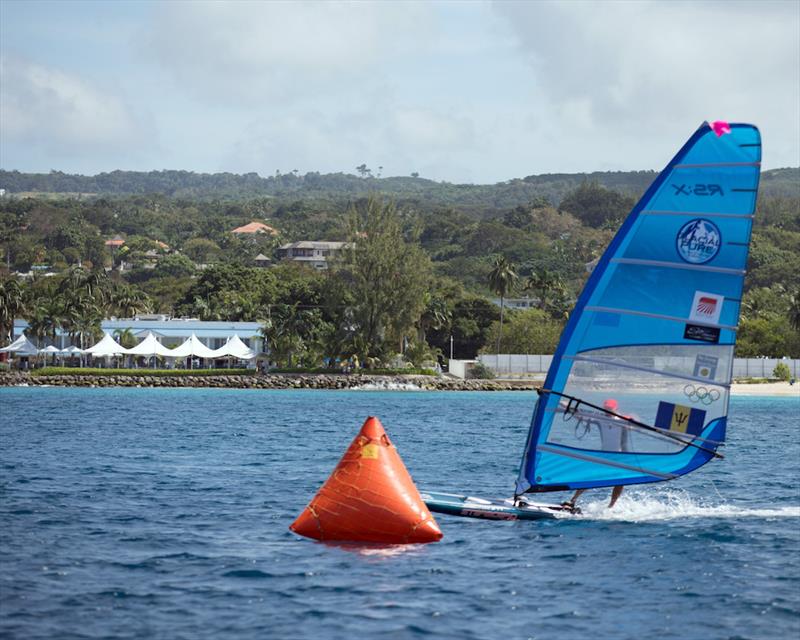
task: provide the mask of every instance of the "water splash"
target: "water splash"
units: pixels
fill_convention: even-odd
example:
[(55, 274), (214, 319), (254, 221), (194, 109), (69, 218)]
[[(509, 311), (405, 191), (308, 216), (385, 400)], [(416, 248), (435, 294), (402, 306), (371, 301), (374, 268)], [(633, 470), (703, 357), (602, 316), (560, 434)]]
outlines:
[(606, 500), (588, 501), (581, 504), (582, 513), (580, 518), (596, 520), (635, 522), (696, 519), (757, 518), (800, 518), (800, 506), (752, 507), (729, 504), (717, 504), (700, 500), (684, 492), (673, 490), (664, 490), (658, 493), (632, 491), (621, 497), (613, 509), (608, 509)]
[(422, 388), (412, 383), (402, 383), (387, 381), (375, 381), (377, 382), (368, 383), (352, 387), (351, 390), (364, 391), (384, 391), (388, 390), (395, 391), (421, 391)]

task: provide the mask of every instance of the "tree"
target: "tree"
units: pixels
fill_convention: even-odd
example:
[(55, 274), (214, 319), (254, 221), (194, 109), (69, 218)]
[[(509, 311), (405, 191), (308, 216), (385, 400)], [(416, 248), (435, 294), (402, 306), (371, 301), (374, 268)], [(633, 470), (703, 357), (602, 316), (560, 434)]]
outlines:
[(565, 196), (559, 206), (559, 210), (569, 212), (588, 226), (598, 228), (606, 224), (615, 224), (622, 220), (628, 213), (636, 201), (632, 198), (606, 188), (596, 182), (582, 182), (579, 187)]
[(488, 279), (489, 287), (494, 293), (500, 297), (500, 308), (499, 331), (497, 337), (497, 352), (499, 355), (501, 342), (504, 308), (504, 299), (513, 290), (518, 278), (514, 265), (508, 262), (504, 256), (498, 256), (492, 264), (492, 268), (489, 274)]
[(24, 311), (24, 303), (23, 290), (18, 281), (14, 278), (8, 278), (0, 281), (0, 340), (11, 340), (13, 332), (14, 319)]
[(790, 324), (795, 331), (796, 332), (800, 333), (800, 288), (790, 294), (788, 301), (788, 315)]
[(425, 294), (432, 274), (430, 260), (417, 243), (418, 234), (411, 232), (409, 241), (405, 239), (400, 217), (393, 203), (384, 203), (376, 198), (358, 202), (350, 211), (348, 217), (350, 247), (342, 252), (340, 259), (334, 262), (331, 277), (338, 280), (341, 288), (349, 291), (350, 307), (353, 328), (363, 341), (361, 359), (371, 356), (380, 357), (386, 349), (386, 344), (396, 340), (398, 345), (418, 321), (425, 305)]
[(268, 345), (272, 357), (280, 364), (286, 363), (288, 367), (293, 367), (293, 357), (297, 354), (309, 349), (316, 338), (320, 325), (319, 313), (315, 310), (301, 309), (295, 305), (276, 305), (271, 311), (261, 330), (261, 334)]
[(132, 348), (137, 344), (137, 340), (131, 328), (126, 328), (122, 329), (117, 329), (113, 331), (113, 336), (120, 345), (125, 348)]
[(538, 298), (537, 308), (547, 311), (555, 318), (565, 318), (570, 303), (565, 284), (559, 276), (545, 269), (541, 269), (532, 273), (526, 280), (524, 289), (535, 293)]
[(114, 287), (109, 296), (109, 301), (108, 310), (115, 315), (122, 317), (130, 318), (140, 313), (149, 311), (151, 307), (151, 303), (147, 294), (132, 286), (121, 284)]
[[(548, 316), (544, 311), (537, 309), (517, 310), (509, 316), (508, 329), (502, 340), (503, 353), (534, 354), (549, 354), (553, 353), (557, 345), (562, 329), (562, 324)], [(489, 332), (485, 350), (501, 336), (501, 328), (499, 323), (494, 323)]]

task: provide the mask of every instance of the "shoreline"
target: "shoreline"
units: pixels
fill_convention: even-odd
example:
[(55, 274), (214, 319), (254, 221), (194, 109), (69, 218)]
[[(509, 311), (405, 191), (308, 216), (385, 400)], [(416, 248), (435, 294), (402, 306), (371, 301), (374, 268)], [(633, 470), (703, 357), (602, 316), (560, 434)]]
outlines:
[(29, 386), (58, 387), (90, 387), (205, 388), (271, 389), (334, 389), (457, 391), (533, 391), (539, 383), (532, 381), (481, 380), (477, 379), (464, 380), (456, 378), (413, 375), (323, 374), (287, 374), (175, 376), (119, 375), (79, 375), (65, 374), (46, 376), (37, 376), (22, 372), (0, 373), (0, 387)]
[(731, 396), (758, 396), (781, 397), (791, 397), (800, 398), (800, 383), (795, 383), (795, 385), (791, 385), (787, 382), (751, 383), (738, 383), (734, 382), (731, 386)]
[[(459, 391), (533, 391), (542, 384), (542, 380), (490, 380), (474, 379), (464, 380), (457, 378), (416, 375), (318, 374), (219, 375), (160, 377), (144, 375), (112, 375), (108, 376), (63, 374), (48, 376), (35, 376), (25, 372), (0, 372), (0, 387), (31, 386), (54, 387), (89, 387), (206, 388), (271, 389), (326, 389)], [(751, 383), (734, 382), (731, 386), (731, 396), (794, 397), (800, 399), (800, 384), (791, 385), (787, 382)]]

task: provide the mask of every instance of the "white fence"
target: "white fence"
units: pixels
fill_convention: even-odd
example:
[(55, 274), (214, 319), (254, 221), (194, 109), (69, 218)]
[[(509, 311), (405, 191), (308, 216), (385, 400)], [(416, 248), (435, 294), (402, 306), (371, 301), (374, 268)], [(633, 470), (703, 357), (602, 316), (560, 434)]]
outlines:
[[(477, 359), (501, 377), (508, 376), (513, 377), (546, 373), (552, 360), (552, 355), (512, 354), (501, 354), (497, 355), (479, 355)], [(772, 376), (775, 366), (780, 362), (785, 363), (789, 368), (793, 378), (800, 378), (800, 359), (748, 358), (734, 358), (733, 377), (738, 378), (750, 377), (759, 378), (767, 378)]]

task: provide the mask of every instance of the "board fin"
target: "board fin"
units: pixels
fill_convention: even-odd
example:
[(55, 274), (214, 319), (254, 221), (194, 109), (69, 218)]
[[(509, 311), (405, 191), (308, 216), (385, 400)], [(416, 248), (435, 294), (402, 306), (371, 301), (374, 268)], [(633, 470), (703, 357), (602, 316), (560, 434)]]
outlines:
[(436, 542), (442, 538), (442, 533), (420, 495), (396, 449), (389, 439), (379, 419), (370, 415), (332, 473), (305, 509), (289, 528), (297, 534), (322, 541), (365, 542), (396, 544)]

